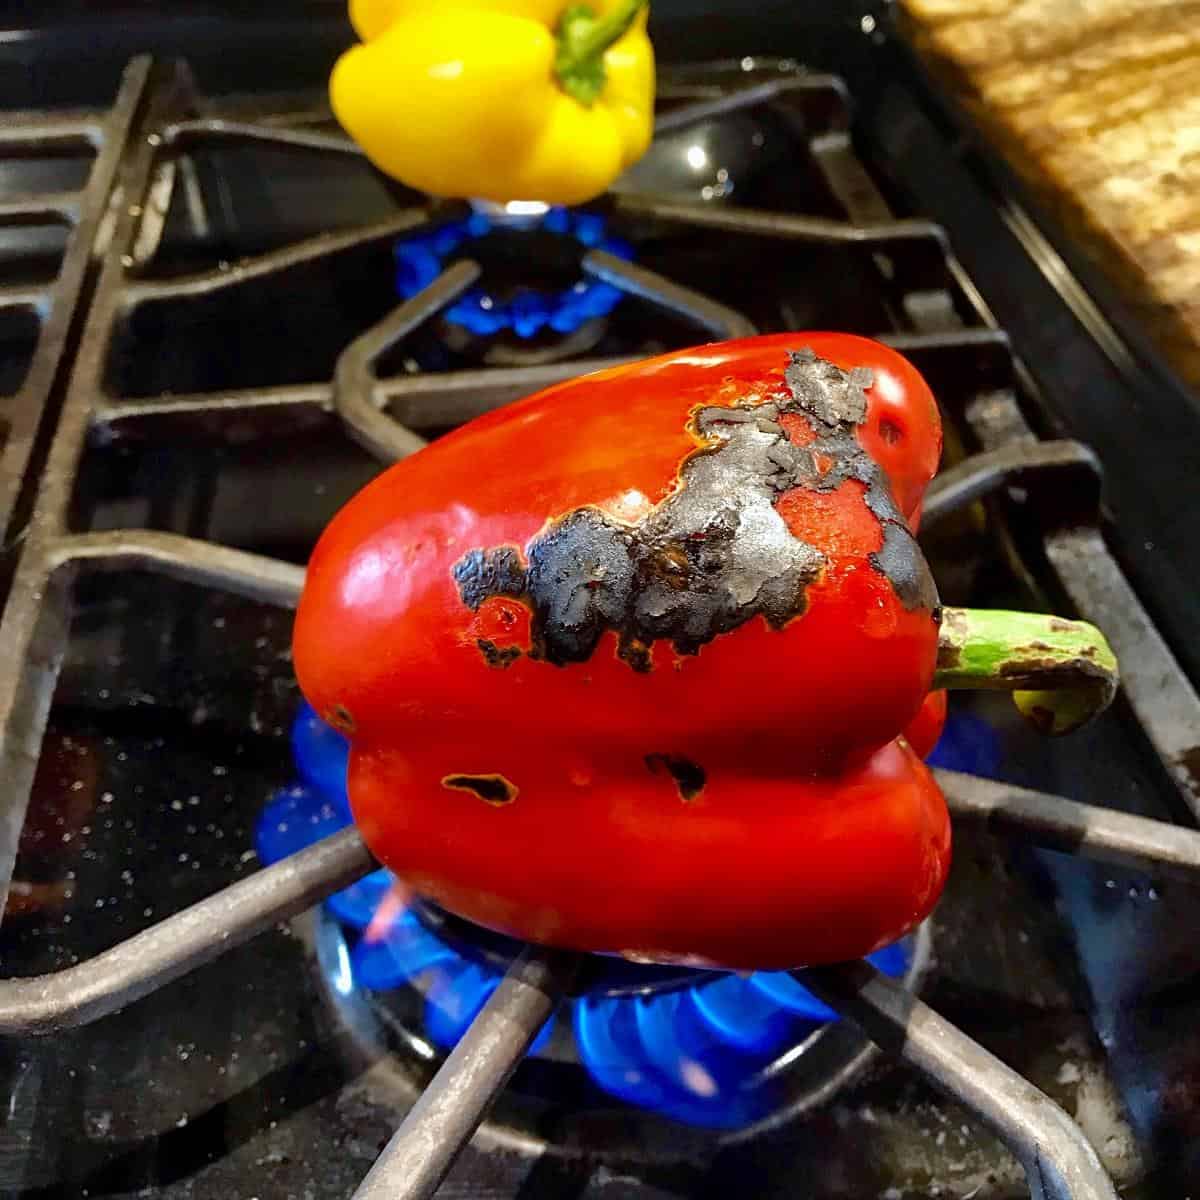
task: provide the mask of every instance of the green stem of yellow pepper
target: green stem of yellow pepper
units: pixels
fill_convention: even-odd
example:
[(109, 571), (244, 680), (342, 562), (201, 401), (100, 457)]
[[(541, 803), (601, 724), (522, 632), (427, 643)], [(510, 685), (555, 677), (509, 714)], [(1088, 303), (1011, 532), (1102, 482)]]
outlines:
[(603, 60), (604, 52), (626, 33), (649, 0), (622, 0), (601, 18), (588, 4), (571, 5), (563, 14), (557, 31), (558, 47), (554, 70), (560, 86), (571, 96), (586, 106), (590, 106), (600, 95), (607, 81)]

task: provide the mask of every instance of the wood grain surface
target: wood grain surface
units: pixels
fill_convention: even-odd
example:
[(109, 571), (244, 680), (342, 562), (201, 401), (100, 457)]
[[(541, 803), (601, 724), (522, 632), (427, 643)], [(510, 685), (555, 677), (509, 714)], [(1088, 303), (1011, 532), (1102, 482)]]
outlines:
[(1200, 3), (1156, 0), (903, 0), (905, 27), (919, 52), (936, 67), (1011, 162), (1123, 293), (1147, 332), (1186, 381), (1200, 387)]

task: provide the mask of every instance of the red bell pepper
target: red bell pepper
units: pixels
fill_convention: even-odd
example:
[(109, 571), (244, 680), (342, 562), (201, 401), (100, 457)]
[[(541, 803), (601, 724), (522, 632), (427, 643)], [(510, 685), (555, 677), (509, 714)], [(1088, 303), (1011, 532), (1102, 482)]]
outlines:
[[(940, 605), (911, 528), (942, 447), (936, 404), (918, 373), (894, 351), (860, 337), (816, 333), (760, 337), (681, 352), (579, 378), (478, 419), (381, 475), (337, 515), (314, 552), (297, 618), (294, 659), (303, 691), (320, 714), (352, 738), (348, 786), (355, 819), (376, 855), (419, 892), (472, 920), (530, 940), (651, 960), (776, 969), (860, 956), (904, 934), (933, 908), (950, 864), (950, 829), (943, 797), (902, 733), (931, 748), (928, 696), (938, 662)], [(1000, 677), (996, 653), (979, 662), (958, 619), (948, 683)], [(1003, 664), (1015, 686), (1038, 683), (1037, 661), (1068, 653), (1048, 645)]]
[(903, 736), (915, 753), (923, 760), (929, 756), (937, 744), (944, 730), (948, 709), (947, 694), (943, 689), (929, 693), (918, 712), (905, 728)]

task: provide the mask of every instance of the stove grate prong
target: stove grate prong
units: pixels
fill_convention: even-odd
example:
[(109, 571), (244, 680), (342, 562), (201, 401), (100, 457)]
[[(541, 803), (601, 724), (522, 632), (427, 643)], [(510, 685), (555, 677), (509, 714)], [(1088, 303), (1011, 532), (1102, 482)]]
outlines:
[(0, 287), (0, 310), (31, 309), (43, 316), (48, 312), (51, 302), (51, 289), (47, 286), (38, 286), (6, 285)]
[(516, 960), (406, 1117), (354, 1194), (354, 1200), (424, 1200), (434, 1193), (569, 988), (579, 966), (579, 956), (529, 947)]
[(809, 969), (798, 974), (804, 985), (858, 1026), (884, 1050), (919, 1070), (931, 1083), (966, 1106), (995, 1131), (1024, 1166), (1032, 1200), (1116, 1200), (1117, 1194), (1095, 1151), (1072, 1119), (1040, 1090), (887, 976), (865, 962)]
[(741, 314), (691, 289), (681, 286), (646, 268), (624, 260), (602, 250), (592, 250), (583, 258), (582, 266), (585, 273), (644, 300), (669, 313), (689, 320), (720, 340), (753, 336), (757, 331), (754, 325)]
[(934, 774), (945, 795), (953, 818), (960, 822), (981, 822), (994, 832), (1021, 837), (1038, 846), (1144, 870), (1182, 877), (1193, 885), (1200, 881), (1200, 831), (1103, 807), (1075, 802), (1060, 796), (950, 770), (934, 768)]
[(926, 526), (1006, 486), (1013, 485), (1065, 492), (1073, 509), (1079, 509), (1082, 493), (1088, 497), (1094, 510), (1098, 507), (1100, 464), (1091, 449), (1079, 441), (1065, 440), (1009, 443), (974, 455), (938, 473), (928, 490), (923, 507), (923, 521)]
[(214, 117), (202, 117), (175, 122), (164, 127), (162, 134), (163, 144), (174, 147), (182, 147), (208, 139), (259, 143), (287, 148), (362, 157), (364, 153), (355, 142), (344, 134)]
[(921, 219), (897, 219), (884, 222), (858, 223), (748, 208), (702, 206), (684, 201), (665, 200), (637, 193), (615, 195), (613, 202), (614, 212), (627, 218), (681, 225), (691, 230), (708, 229), (735, 234), (830, 244), (852, 244), (872, 248), (882, 248), (892, 243), (929, 243), (941, 254), (947, 247), (945, 233), (937, 223)]
[(782, 99), (798, 92), (833, 93), (844, 107), (848, 107), (849, 97), (843, 81), (835, 76), (804, 71), (733, 90), (710, 99), (695, 100), (669, 109), (656, 117), (653, 134), (656, 138), (683, 130), (698, 124), (730, 115), (763, 104)]
[[(48, 113), (47, 112), (6, 112), (4, 124), (0, 129), (0, 149), (10, 152), (34, 152), (43, 151), (53, 153), (78, 149), (82, 151), (94, 150), (103, 145), (108, 136), (107, 114), (89, 111)], [(123, 78), (122, 87), (132, 92), (141, 82), (134, 78), (142, 72), (142, 64), (135, 59), (136, 66)]]
[[(524, 366), (467, 369), (390, 377), (375, 381), (375, 394), (398, 424), (417, 431), (461, 423), (539, 390), (574, 377), (636, 361), (633, 356), (616, 356)], [(333, 411), (333, 389), (328, 382), (205, 393), (178, 393), (169, 397), (123, 398), (101, 401), (94, 416), (105, 437), (116, 439), (159, 438), (192, 423), (218, 428), (220, 420), (255, 412), (266, 418), (275, 413), (282, 420), (316, 410)], [(0, 288), (0, 307), (5, 304), (5, 291)]]
[(585, 359), (576, 359), (536, 365), (461, 370), (400, 376), (378, 381), (378, 394), (395, 421), (411, 429), (435, 428), (467, 421), (508, 403), (579, 375), (607, 369), (637, 360), (635, 355)]
[(377, 865), (356, 830), (351, 827), (236, 883), (84, 962), (49, 975), (7, 980), (0, 984), (0, 1035), (45, 1035), (85, 1025), (119, 1010), (219, 956), (270, 927), (297, 914), (375, 869)]
[(340, 354), (335, 368), (333, 390), (335, 407), (351, 436), (371, 454), (386, 462), (397, 461), (422, 448), (426, 440), (396, 422), (383, 412), (374, 366), (384, 353), (461, 296), (480, 276), (480, 268), (474, 261), (464, 259), (452, 264), (427, 286), (357, 338)]
[(11, 225), (61, 222), (74, 225), (80, 213), (81, 195), (75, 192), (62, 192), (20, 196), (8, 196), (0, 200), (0, 224)]
[(336, 255), (348, 249), (366, 246), (377, 241), (388, 241), (428, 223), (431, 215), (423, 208), (411, 208), (371, 225), (345, 232), (319, 234), (224, 266), (163, 279), (129, 279), (120, 290), (119, 310), (126, 317), (141, 304), (153, 301), (207, 296), (223, 290), (242, 286), (251, 281), (267, 277)]
[(249, 599), (294, 609), (298, 603), (304, 580), (304, 568), (280, 560), (176, 534), (135, 528), (59, 536), (46, 546), (47, 578), (72, 563), (88, 569), (144, 570), (194, 584), (215, 587)]

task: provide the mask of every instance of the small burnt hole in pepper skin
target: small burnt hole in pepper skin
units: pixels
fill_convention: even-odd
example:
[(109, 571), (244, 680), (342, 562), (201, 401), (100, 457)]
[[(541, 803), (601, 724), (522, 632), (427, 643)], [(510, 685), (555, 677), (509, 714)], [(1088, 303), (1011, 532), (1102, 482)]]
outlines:
[(327, 723), (344, 734), (353, 735), (356, 731), (356, 724), (352, 715), (344, 705), (338, 703), (326, 715)]
[(512, 665), (521, 655), (521, 649), (515, 646), (501, 647), (491, 640), (483, 638), (477, 638), (476, 644), (489, 667), (504, 669)]
[(706, 772), (701, 766), (683, 757), (659, 753), (653, 753), (645, 756), (646, 767), (654, 774), (667, 773), (674, 779), (682, 800), (689, 802), (695, 799), (703, 790), (706, 784)]
[(504, 776), (499, 774), (460, 774), (445, 776), (441, 781), (443, 787), (453, 790), (465, 791), (475, 795), (486, 803), (497, 807), (509, 804), (517, 798), (518, 788)]

